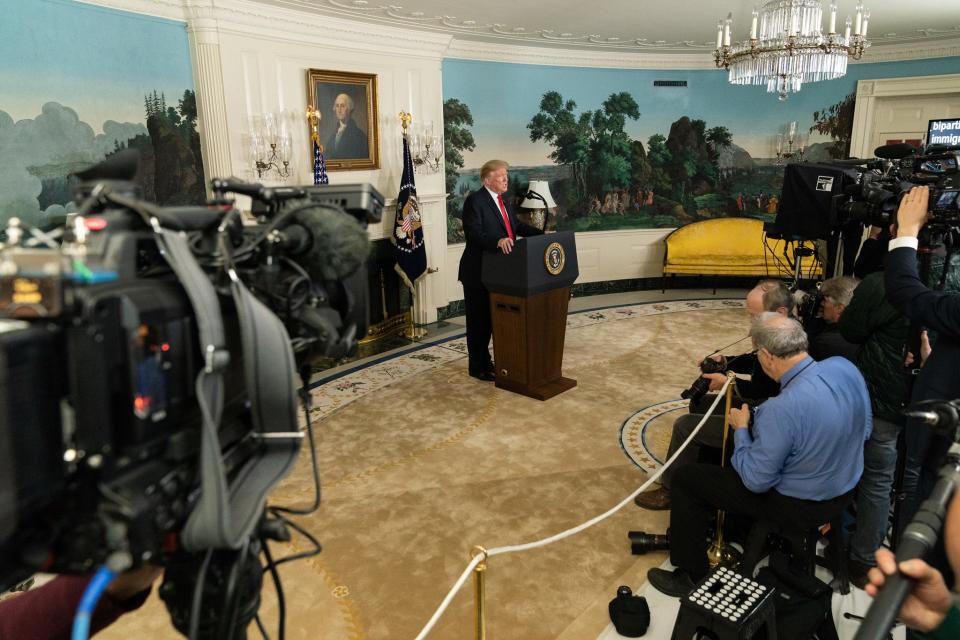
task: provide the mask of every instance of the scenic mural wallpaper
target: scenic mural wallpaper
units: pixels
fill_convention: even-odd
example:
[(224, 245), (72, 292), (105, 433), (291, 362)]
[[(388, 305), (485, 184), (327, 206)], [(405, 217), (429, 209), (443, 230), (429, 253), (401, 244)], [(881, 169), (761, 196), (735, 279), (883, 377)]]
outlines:
[(0, 93), (0, 226), (13, 216), (40, 226), (55, 222), (72, 208), (70, 173), (91, 165), (124, 148), (136, 148), (140, 153), (139, 181), (146, 199), (165, 205), (199, 203), (204, 200), (204, 181), (197, 123), (197, 110), (185, 24), (63, 0), (33, 0), (6, 4), (0, 28), (0, 85), (9, 89)]
[[(443, 65), (446, 184), (448, 199), (448, 243), (464, 242), (460, 215), (465, 194), (480, 187), (479, 168), (487, 159), (500, 158), (510, 163), (510, 193), (517, 203), (531, 180), (547, 180), (557, 206), (553, 222), (559, 230), (590, 231), (637, 228), (671, 228), (704, 218), (740, 215), (773, 218), (782, 184), (783, 166), (792, 158), (777, 157), (777, 143), (795, 122), (796, 136), (807, 146), (802, 160), (819, 161), (848, 156), (856, 87), (859, 79), (955, 73), (960, 66), (958, 58), (887, 63), (852, 64), (843, 79), (807, 85), (783, 103), (760, 87), (732, 87), (721, 70), (639, 70), (589, 69), (447, 59)], [(669, 81), (687, 86), (655, 86), (654, 81)], [(491, 86), (503, 89), (494, 96)]]

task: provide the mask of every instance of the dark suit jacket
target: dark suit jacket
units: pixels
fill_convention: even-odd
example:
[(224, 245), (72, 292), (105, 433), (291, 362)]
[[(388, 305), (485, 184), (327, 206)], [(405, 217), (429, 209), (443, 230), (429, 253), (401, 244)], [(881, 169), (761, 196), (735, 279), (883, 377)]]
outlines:
[(914, 389), (914, 401), (928, 399), (954, 399), (960, 397), (960, 295), (931, 290), (921, 280), (918, 274), (917, 252), (910, 248), (902, 247), (889, 252), (886, 259), (885, 282), (887, 299), (896, 309), (916, 323), (936, 333), (937, 337), (933, 351), (917, 378)]
[(336, 128), (330, 136), (324, 149), (327, 159), (363, 159), (368, 157), (368, 138), (359, 128), (351, 117), (337, 145), (336, 140)]
[[(483, 253), (499, 251), (497, 244), (499, 240), (508, 236), (499, 208), (484, 186), (466, 197), (463, 208), (462, 219), (466, 242), (466, 246), (459, 265), (458, 278), (465, 286), (482, 287), (481, 272)], [(515, 237), (541, 235), (543, 231), (519, 221), (505, 199), (505, 205)]]

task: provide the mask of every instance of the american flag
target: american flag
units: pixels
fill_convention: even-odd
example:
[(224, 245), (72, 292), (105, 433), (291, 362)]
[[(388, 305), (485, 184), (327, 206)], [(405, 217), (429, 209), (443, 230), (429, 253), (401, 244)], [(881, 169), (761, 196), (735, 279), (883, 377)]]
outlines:
[(396, 251), (397, 264), (396, 269), (407, 286), (413, 291), (416, 281), (425, 274), (427, 266), (427, 258), (416, 190), (413, 164), (410, 152), (408, 135), (404, 132), (402, 141), (403, 147), (403, 168), (397, 201), (395, 219), (395, 231), (392, 238)]
[(329, 179), (326, 170), (325, 162), (318, 136), (314, 135), (313, 138), (314, 165), (314, 184), (316, 185), (329, 183)]

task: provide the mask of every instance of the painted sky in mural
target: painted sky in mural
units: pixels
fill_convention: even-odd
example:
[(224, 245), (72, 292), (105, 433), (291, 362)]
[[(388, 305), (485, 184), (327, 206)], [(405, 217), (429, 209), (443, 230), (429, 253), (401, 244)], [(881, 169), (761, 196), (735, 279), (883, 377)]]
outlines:
[[(459, 98), (469, 106), (475, 122), (472, 131), (477, 144), (474, 150), (464, 152), (465, 168), (476, 168), (492, 156), (503, 157), (515, 165), (534, 166), (549, 163), (550, 146), (542, 142), (531, 143), (526, 125), (538, 110), (544, 92), (556, 90), (566, 99), (573, 99), (580, 110), (594, 110), (610, 93), (628, 91), (637, 102), (641, 115), (637, 121), (628, 121), (625, 131), (633, 138), (646, 143), (651, 135), (667, 133), (672, 122), (682, 115), (727, 127), (735, 143), (757, 158), (774, 156), (773, 138), (789, 121), (798, 121), (799, 130), (806, 131), (811, 125), (813, 112), (828, 107), (855, 90), (859, 79), (954, 73), (960, 72), (960, 57), (890, 63), (850, 64), (847, 76), (841, 79), (804, 85), (802, 91), (782, 103), (762, 87), (733, 87), (727, 81), (726, 73), (719, 70), (644, 70), (594, 69), (485, 62), (446, 59), (443, 66), (444, 98)], [(686, 88), (654, 87), (653, 80), (683, 80), (689, 84)], [(810, 143), (828, 140), (813, 134)]]
[[(849, 145), (857, 80), (952, 73), (960, 70), (960, 57), (900, 62), (850, 65), (848, 75), (839, 80), (806, 84), (801, 92), (782, 102), (763, 88), (730, 86), (724, 72), (717, 70), (634, 70), (588, 69), (445, 59), (443, 69), (447, 145), (448, 243), (463, 242), (460, 212), (464, 195), (479, 186), (478, 166), (493, 157), (512, 163), (509, 197), (519, 206), (529, 180), (547, 180), (557, 205), (553, 212), (558, 230), (599, 231), (633, 228), (668, 228), (718, 216), (750, 216), (771, 220), (778, 208), (784, 163), (800, 160), (795, 154), (777, 159), (777, 140), (792, 124), (806, 150), (802, 160), (821, 162), (844, 156)], [(656, 80), (683, 81), (687, 86), (654, 87)], [(468, 131), (475, 146), (462, 143)]]
[[(67, 173), (100, 160), (118, 148), (138, 145), (149, 151), (151, 173), (155, 159), (160, 171), (149, 178), (151, 190), (156, 185), (159, 195), (202, 179), (195, 127), (195, 101), (187, 37), (184, 23), (102, 8), (66, 0), (35, 0), (4, 3), (4, 19), (0, 23), (0, 85), (9, 89), (0, 93), (0, 219), (15, 214), (34, 220), (62, 211), (70, 195), (65, 179)], [(167, 134), (179, 130), (180, 141)], [(157, 116), (152, 123), (147, 120), (150, 113)]]

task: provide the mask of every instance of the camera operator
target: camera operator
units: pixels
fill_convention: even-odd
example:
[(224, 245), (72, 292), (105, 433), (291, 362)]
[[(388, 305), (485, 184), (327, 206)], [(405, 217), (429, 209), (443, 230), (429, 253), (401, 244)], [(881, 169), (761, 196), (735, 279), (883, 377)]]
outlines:
[[(697, 461), (702, 446), (721, 448), (723, 435), (723, 416), (716, 415), (711, 416), (695, 438), (661, 477), (661, 487), (638, 495), (635, 499), (637, 506), (651, 510), (664, 510), (670, 508), (670, 489), (673, 475), (680, 467)], [(779, 385), (764, 372), (754, 351), (736, 356), (707, 356), (722, 363), (725, 369), (739, 374), (751, 374), (751, 380), (737, 380), (737, 394), (744, 400), (755, 404), (778, 394)], [(780, 280), (766, 279), (761, 281), (746, 295), (746, 308), (750, 317), (754, 318), (764, 311), (775, 312), (788, 317), (794, 309), (794, 300), (788, 288)], [(712, 400), (705, 397), (697, 401), (691, 400), (690, 414), (679, 417), (674, 423), (667, 457), (672, 456), (694, 429)], [(710, 381), (709, 390), (714, 391), (722, 387), (727, 377), (722, 373), (704, 373), (701, 377)]]
[[(44, 585), (0, 601), (0, 640), (19, 640), (25, 638), (36, 640), (69, 640), (74, 617), (81, 598), (92, 576), (58, 575)], [(141, 607), (149, 596), (153, 583), (162, 573), (162, 568), (151, 565), (144, 566), (117, 576), (107, 587), (91, 617), (90, 628), (91, 635), (115, 622), (120, 616)]]
[(757, 407), (752, 425), (749, 407), (731, 408), (729, 418), (736, 442), (730, 467), (694, 463), (679, 469), (675, 476), (674, 503), (670, 518), (670, 561), (678, 568), (673, 572), (652, 568), (648, 573), (648, 581), (661, 592), (675, 597), (684, 595), (709, 571), (705, 547), (710, 517), (718, 508), (753, 519), (764, 518), (794, 528), (812, 528), (829, 521), (844, 509), (861, 474), (863, 443), (869, 435), (871, 424), (870, 402), (864, 380), (852, 363), (840, 357), (817, 362), (807, 354), (807, 337), (799, 321), (766, 311), (753, 320), (750, 334), (763, 370), (780, 384), (780, 393)]
[[(916, 324), (935, 332), (937, 336), (930, 356), (914, 381), (911, 402), (935, 399), (951, 399), (960, 396), (960, 295), (929, 289), (919, 277), (917, 257), (918, 235), (927, 220), (929, 192), (928, 186), (913, 187), (902, 199), (898, 209), (896, 238), (890, 241), (886, 261), (885, 278), (886, 294), (891, 304)], [(937, 435), (929, 428), (913, 420), (907, 420), (905, 435), (908, 477), (904, 487), (908, 494), (903, 506), (903, 522), (909, 521), (917, 510), (920, 498), (928, 494), (936, 480), (938, 470), (950, 442), (945, 436)], [(949, 571), (943, 554), (935, 553), (931, 562), (947, 576)], [(909, 479), (910, 472), (919, 474), (915, 489)]]
[(817, 361), (836, 356), (841, 356), (855, 363), (859, 345), (849, 341), (841, 332), (839, 323), (846, 308), (852, 299), (858, 283), (855, 278), (848, 276), (839, 276), (823, 281), (820, 291), (822, 298), (822, 318), (824, 322), (823, 328), (814, 335), (810, 336), (810, 355)]
[(866, 382), (873, 410), (873, 427), (870, 437), (864, 447), (864, 471), (857, 488), (856, 503), (856, 530), (852, 538), (847, 562), (850, 581), (861, 589), (866, 583), (868, 570), (874, 563), (874, 555), (885, 535), (897, 459), (897, 440), (904, 421), (901, 411), (907, 399), (908, 386), (902, 363), (903, 346), (907, 338), (909, 322), (886, 298), (883, 271), (868, 274), (854, 292), (838, 323), (839, 329), (845, 339), (860, 346), (856, 363)]
[[(925, 633), (930, 640), (953, 640), (960, 636), (960, 612), (955, 595), (951, 596), (941, 573), (920, 559), (912, 559), (898, 564), (893, 553), (885, 549), (879, 549), (876, 554), (878, 568), (871, 569), (866, 590), (869, 595), (876, 596), (888, 576), (893, 576), (898, 570), (915, 581), (899, 612), (898, 618), (909, 627)], [(944, 536), (947, 556), (954, 573), (960, 572), (960, 492), (953, 497), (944, 522)]]

